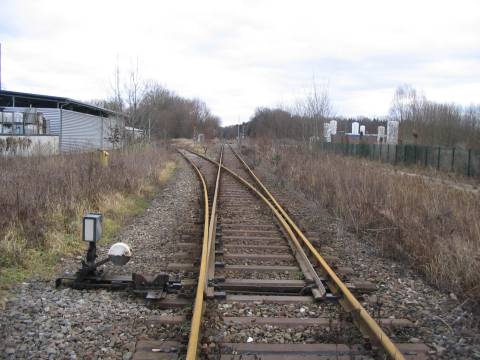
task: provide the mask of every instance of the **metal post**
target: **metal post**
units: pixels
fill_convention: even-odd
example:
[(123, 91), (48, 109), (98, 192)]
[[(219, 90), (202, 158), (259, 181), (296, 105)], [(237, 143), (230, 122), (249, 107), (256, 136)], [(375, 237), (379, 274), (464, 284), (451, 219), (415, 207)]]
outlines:
[(467, 176), (471, 176), (471, 157), (472, 149), (470, 149), (468, 150), (467, 165)]
[(440, 164), (441, 148), (439, 147), (438, 146), (437, 162), (437, 170), (440, 170)]
[(454, 172), (454, 168), (455, 156), (455, 147), (453, 147), (452, 150), (452, 155), (451, 168), (451, 172)]
[(63, 104), (60, 108), (60, 125), (59, 142), (59, 154), (63, 153), (62, 152), (62, 147), (63, 129), (63, 114), (62, 112), (63, 108)]
[(104, 150), (104, 132), (105, 118), (102, 117), (101, 120), (101, 149), (99, 150)]
[(424, 166), (427, 167), (428, 165), (428, 146), (425, 146), (425, 155)]
[(406, 164), (406, 158), (407, 146), (405, 145), (403, 145), (403, 151), (404, 149), (403, 153), (404, 157), (403, 155), (403, 163)]
[(390, 150), (389, 152), (390, 147), (388, 146), (391, 144), (387, 144), (387, 163), (391, 162), (389, 161), (390, 159), (389, 154)]
[(416, 166), (417, 163), (417, 146), (415, 143), (414, 148), (414, 160)]
[(151, 119), (149, 115), (148, 120), (148, 141), (150, 144), (151, 140)]

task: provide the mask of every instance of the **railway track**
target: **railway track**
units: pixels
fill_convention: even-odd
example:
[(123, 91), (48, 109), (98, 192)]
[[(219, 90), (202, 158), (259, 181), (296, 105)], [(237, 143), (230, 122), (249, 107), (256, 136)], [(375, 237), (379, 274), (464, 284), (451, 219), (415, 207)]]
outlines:
[[(318, 235), (303, 232), (237, 153), (228, 146), (222, 146), (215, 160), (186, 150), (179, 150), (196, 172), (202, 186), (202, 220), (194, 228), (193, 234), (181, 246), (184, 251), (183, 262), (171, 262), (167, 268), (171, 271), (198, 272), (198, 281), (184, 280), (185, 284), (196, 289), (191, 317), (173, 317), (162, 321), (190, 326), (187, 348), (179, 342), (145, 342), (138, 344), (134, 359), (159, 359), (196, 358), (232, 360), (269, 359), (366, 359), (374, 358), (411, 359), (427, 359), (428, 348), (422, 343), (402, 343), (402, 332), (414, 325), (406, 319), (372, 318), (355, 297), (374, 290), (376, 285), (354, 278), (350, 269), (328, 265), (336, 259), (324, 259), (309, 241)], [(192, 300), (173, 296), (160, 302), (158, 306), (177, 307), (190, 305)]]

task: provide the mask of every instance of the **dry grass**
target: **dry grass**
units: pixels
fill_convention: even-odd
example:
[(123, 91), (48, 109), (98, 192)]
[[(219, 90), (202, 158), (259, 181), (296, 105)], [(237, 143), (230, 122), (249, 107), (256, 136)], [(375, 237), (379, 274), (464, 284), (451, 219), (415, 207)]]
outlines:
[(408, 262), (425, 275), (428, 281), (442, 289), (477, 299), (480, 294), (480, 198), (477, 194), (456, 189), (446, 185), (431, 182), (421, 177), (411, 177), (392, 174), (387, 175), (381, 164), (367, 166), (363, 160), (322, 153), (313, 155), (308, 150), (290, 146), (286, 147), (263, 144), (260, 153), (255, 156), (270, 163), (278, 177), (285, 177), (289, 183), (308, 195), (345, 222), (348, 227), (359, 235), (373, 239), (385, 255), (394, 257)]
[(34, 274), (48, 273), (57, 263), (61, 256), (77, 252), (84, 247), (80, 244), (81, 230), (80, 221), (83, 214), (88, 211), (99, 211), (105, 214), (104, 231), (104, 239), (108, 242), (119, 229), (126, 218), (142, 211), (148, 204), (148, 199), (159, 185), (167, 181), (175, 169), (175, 163), (170, 160), (170, 156), (164, 148), (153, 146), (140, 146), (122, 151), (111, 152), (108, 167), (102, 166), (96, 153), (75, 154), (49, 157), (9, 158), (0, 158), (0, 204), (0, 287)]

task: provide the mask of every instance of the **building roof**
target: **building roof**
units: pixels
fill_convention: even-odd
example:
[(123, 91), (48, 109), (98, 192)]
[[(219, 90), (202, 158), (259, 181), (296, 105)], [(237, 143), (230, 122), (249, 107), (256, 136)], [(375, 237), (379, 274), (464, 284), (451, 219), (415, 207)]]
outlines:
[(106, 117), (114, 115), (115, 116), (126, 117), (127, 115), (100, 107), (64, 97), (27, 93), (4, 90), (0, 90), (0, 107), (25, 107), (48, 108), (61, 108), (93, 115)]

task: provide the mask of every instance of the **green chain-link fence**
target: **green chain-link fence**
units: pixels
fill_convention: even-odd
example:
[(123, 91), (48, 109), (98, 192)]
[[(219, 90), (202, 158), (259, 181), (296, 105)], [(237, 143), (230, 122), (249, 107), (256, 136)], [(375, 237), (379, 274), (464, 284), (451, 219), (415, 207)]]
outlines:
[(469, 149), (426, 146), (407, 144), (409, 145), (375, 144), (365, 144), (331, 143), (321, 142), (317, 145), (320, 150), (346, 155), (363, 157), (393, 164), (414, 165), (425, 167), (430, 167), (442, 171), (459, 173), (467, 176), (480, 177), (480, 151), (476, 151)]

